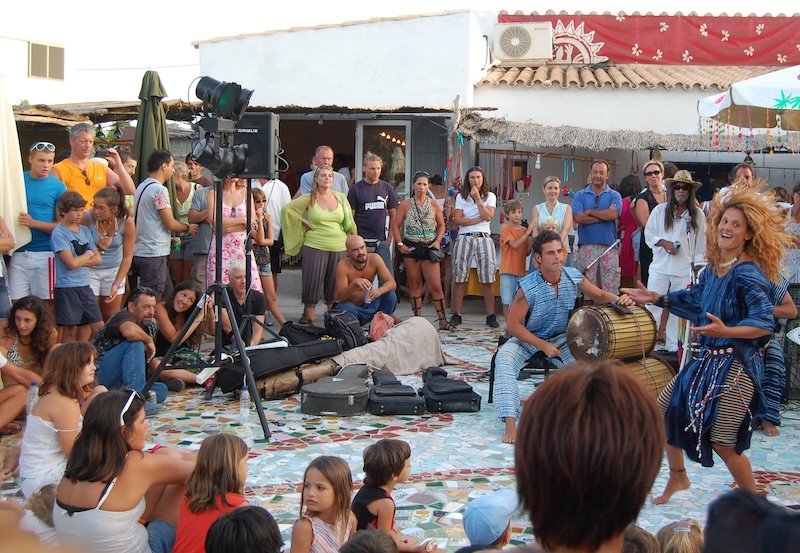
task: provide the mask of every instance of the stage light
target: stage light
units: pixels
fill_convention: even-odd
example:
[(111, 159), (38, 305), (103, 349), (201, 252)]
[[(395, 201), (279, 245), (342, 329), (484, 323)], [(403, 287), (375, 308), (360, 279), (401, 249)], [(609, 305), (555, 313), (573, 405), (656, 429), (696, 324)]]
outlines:
[(202, 77), (196, 87), (196, 95), (203, 103), (203, 111), (210, 116), (224, 118), (237, 121), (242, 117), (254, 91), (243, 88), (236, 83), (221, 82), (209, 77)]
[(208, 137), (199, 141), (192, 151), (192, 157), (201, 165), (213, 172), (213, 174), (219, 178), (224, 178), (231, 174), (238, 175), (245, 172), (248, 150), (248, 145), (244, 144), (236, 145), (232, 147), (218, 147), (215, 139), (213, 135), (209, 135)]

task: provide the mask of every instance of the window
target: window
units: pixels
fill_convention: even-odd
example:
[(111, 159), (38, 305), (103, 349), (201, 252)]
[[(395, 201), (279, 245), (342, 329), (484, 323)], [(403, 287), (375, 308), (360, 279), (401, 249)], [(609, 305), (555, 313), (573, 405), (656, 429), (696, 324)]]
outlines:
[(62, 47), (48, 45), (29, 42), (29, 76), (51, 79), (64, 80), (64, 48)]

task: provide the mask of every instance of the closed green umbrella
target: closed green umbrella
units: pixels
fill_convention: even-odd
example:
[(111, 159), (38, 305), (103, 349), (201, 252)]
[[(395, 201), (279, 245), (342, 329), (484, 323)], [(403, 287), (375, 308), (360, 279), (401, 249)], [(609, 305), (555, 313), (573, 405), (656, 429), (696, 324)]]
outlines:
[[(161, 100), (167, 95), (157, 71), (148, 70), (144, 75), (139, 96), (141, 101), (133, 147), (133, 154), (137, 161), (137, 172), (134, 178), (136, 186), (149, 176), (146, 166), (147, 160), (153, 150), (158, 149), (170, 150), (170, 142), (167, 129), (166, 116)], [(170, 193), (171, 204), (175, 207), (175, 191), (174, 184), (171, 179), (166, 185)]]

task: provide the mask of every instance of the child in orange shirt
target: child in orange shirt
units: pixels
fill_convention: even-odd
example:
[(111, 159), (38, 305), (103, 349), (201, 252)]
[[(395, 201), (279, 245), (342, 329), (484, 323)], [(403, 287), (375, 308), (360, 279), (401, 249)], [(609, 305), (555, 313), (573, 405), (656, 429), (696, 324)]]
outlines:
[(522, 218), (523, 210), (521, 202), (515, 199), (505, 203), (504, 212), (508, 222), (502, 226), (500, 239), (501, 249), (500, 272), (500, 289), (504, 318), (507, 318), (507, 313), (516, 293), (519, 280), (527, 274), (525, 261), (531, 250), (531, 229), (523, 227), (520, 223)]

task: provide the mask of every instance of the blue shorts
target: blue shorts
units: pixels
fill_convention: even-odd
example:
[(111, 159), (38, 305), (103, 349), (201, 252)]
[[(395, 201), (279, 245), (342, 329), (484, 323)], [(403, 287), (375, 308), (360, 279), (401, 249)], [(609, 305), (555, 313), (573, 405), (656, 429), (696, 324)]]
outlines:
[(169, 522), (162, 519), (153, 518), (147, 525), (148, 539), (150, 550), (154, 553), (171, 553), (176, 540), (176, 527)]
[(266, 263), (268, 264), (259, 264), (258, 266), (258, 270), (259, 276), (270, 277), (272, 276), (272, 268), (270, 263)]
[(522, 277), (510, 274), (500, 274), (500, 290), (501, 300), (503, 305), (511, 305), (519, 285), (518, 284)]

